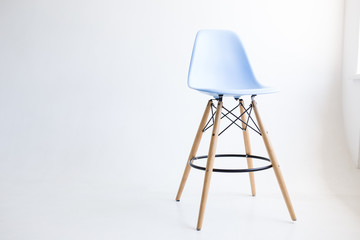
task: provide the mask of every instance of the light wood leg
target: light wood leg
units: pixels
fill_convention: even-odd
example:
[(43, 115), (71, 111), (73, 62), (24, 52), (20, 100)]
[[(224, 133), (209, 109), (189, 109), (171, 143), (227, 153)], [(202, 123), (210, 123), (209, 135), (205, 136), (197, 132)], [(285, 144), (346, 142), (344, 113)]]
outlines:
[(201, 230), (202, 225), (203, 221), (206, 204), (207, 200), (210, 183), (212, 174), (214, 161), (216, 152), (217, 143), (221, 114), (223, 102), (220, 99), (218, 102), (217, 109), (215, 117), (215, 120), (212, 133), (209, 150), (206, 168), (203, 188), (199, 213), (197, 226), (197, 230)]
[(278, 162), (268, 135), (268, 133), (265, 128), (261, 120), (261, 118), (259, 114), (256, 101), (252, 97), (252, 104), (258, 124), (261, 132), (264, 143), (270, 159), (279, 185), (284, 199), (286, 203), (288, 210), (292, 220), (296, 222), (296, 218), (294, 210), (287, 190)]
[[(241, 119), (243, 121), (242, 123), (242, 127), (247, 130), (243, 130), (243, 134), (245, 149), (247, 155), (251, 155), (251, 149), (249, 133), (248, 129), (250, 128), (246, 128), (246, 125), (247, 124), (243, 123), (247, 121), (246, 114), (247, 116), (246, 112), (244, 115), (245, 110), (244, 106), (244, 102), (241, 98), (240, 101), (240, 113), (242, 114)], [(251, 187), (252, 196), (255, 196), (256, 194), (255, 182), (254, 177), (254, 172), (249, 172), (249, 175)], [(247, 164), (249, 169), (253, 168), (253, 162), (251, 158), (247, 158)]]
[(211, 109), (212, 100), (209, 100), (206, 107), (202, 118), (195, 137), (186, 165), (181, 182), (178, 191), (176, 198), (176, 201), (180, 201), (181, 196), (191, 169), (190, 165), (188, 164), (189, 160), (195, 157), (201, 140), (203, 133), (203, 128), (205, 127), (209, 113)]

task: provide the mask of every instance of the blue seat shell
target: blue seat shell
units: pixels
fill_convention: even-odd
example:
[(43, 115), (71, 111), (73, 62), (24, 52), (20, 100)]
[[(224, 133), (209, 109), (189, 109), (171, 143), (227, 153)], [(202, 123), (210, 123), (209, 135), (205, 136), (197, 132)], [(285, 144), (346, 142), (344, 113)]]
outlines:
[(239, 38), (234, 32), (226, 30), (201, 30), (197, 33), (194, 45), (191, 60), (188, 76), (188, 86), (203, 93), (208, 94), (217, 98), (219, 95), (235, 97), (240, 97), (244, 95), (257, 95), (277, 92), (278, 90), (274, 88), (266, 87), (260, 84), (255, 77), (252, 70), (243, 46)]

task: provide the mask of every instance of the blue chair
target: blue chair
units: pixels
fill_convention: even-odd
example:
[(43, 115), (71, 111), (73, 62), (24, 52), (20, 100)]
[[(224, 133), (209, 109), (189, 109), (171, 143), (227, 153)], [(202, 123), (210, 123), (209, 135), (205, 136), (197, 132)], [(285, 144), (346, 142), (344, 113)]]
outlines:
[[(192, 54), (188, 77), (188, 86), (191, 88), (214, 97), (208, 101), (193, 144), (184, 172), (176, 198), (179, 202), (191, 168), (191, 167), (205, 171), (204, 183), (199, 214), (197, 226), (197, 230), (201, 230), (212, 173), (213, 172), (248, 172), (250, 179), (252, 195), (256, 195), (254, 176), (254, 172), (272, 168), (274, 171), (292, 220), (297, 221), (278, 162), (269, 139), (268, 133), (265, 129), (260, 117), (255, 97), (257, 95), (278, 92), (273, 88), (263, 86), (257, 81), (253, 73), (244, 49), (240, 40), (235, 33), (225, 30), (202, 30), (197, 33)], [(245, 154), (216, 154), (217, 141), (219, 136), (232, 125), (236, 125), (242, 129), (245, 148)], [(217, 169), (213, 168), (215, 157), (235, 157), (246, 158), (248, 167), (244, 169)], [(249, 135), (250, 129), (262, 136), (269, 158), (253, 155), (252, 156)], [(196, 156), (203, 132), (212, 127), (212, 133), (208, 155), (202, 156)], [(236, 107), (230, 110), (223, 106), (223, 97), (232, 97), (238, 102)], [(220, 132), (220, 119), (227, 118), (232, 122)], [(268, 162), (268, 164), (261, 167), (253, 168), (253, 159)], [(246, 108), (242, 97), (246, 95), (251, 95), (251, 104)], [(207, 158), (206, 168), (195, 164), (195, 160)], [(240, 116), (233, 113), (238, 107), (240, 108)], [(255, 113), (256, 121), (251, 116), (252, 111)], [(208, 118), (210, 112), (212, 113), (209, 121)], [(217, 107), (212, 103), (217, 101)]]

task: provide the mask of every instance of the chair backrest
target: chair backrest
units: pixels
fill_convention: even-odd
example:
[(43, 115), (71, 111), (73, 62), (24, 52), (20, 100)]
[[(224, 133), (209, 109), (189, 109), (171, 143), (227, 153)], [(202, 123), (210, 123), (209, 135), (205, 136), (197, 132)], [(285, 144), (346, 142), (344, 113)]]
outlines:
[(257, 88), (261, 86), (257, 81), (253, 73), (244, 49), (240, 40), (235, 33), (225, 30), (202, 30), (197, 33), (193, 49), (188, 77), (188, 87), (196, 89), (209, 89), (215, 91), (219, 89), (250, 89)]

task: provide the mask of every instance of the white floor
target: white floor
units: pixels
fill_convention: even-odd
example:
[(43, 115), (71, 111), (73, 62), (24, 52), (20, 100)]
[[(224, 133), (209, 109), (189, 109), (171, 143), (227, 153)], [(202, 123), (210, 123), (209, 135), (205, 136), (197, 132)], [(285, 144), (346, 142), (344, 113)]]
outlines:
[[(349, 168), (346, 178), (339, 179), (334, 174), (334, 184), (340, 187), (353, 182), (355, 185), (342, 188), (346, 193), (335, 193), (336, 189), (327, 191), (314, 187), (322, 184), (315, 184), (308, 193), (296, 193), (297, 184), (293, 184), (293, 189), (289, 188), (298, 220), (296, 223), (291, 221), (280, 192), (265, 189), (275, 189), (276, 181), (271, 170), (257, 174), (257, 197), (249, 196), (249, 188), (246, 176), (215, 174), (213, 178), (202, 231), (195, 231), (201, 191), (202, 172), (192, 171), (181, 202), (174, 201), (177, 185), (170, 189), (172, 184), (162, 190), (153, 190), (139, 187), (125, 188), (115, 185), (105, 184), (55, 183), (17, 182), (0, 184), (1, 195), (0, 202), (0, 232), (1, 240), (20, 239), (52, 240), (61, 239), (214, 239), (345, 239), (360, 239), (360, 192), (359, 185), (360, 175), (359, 170)], [(239, 180), (238, 189), (233, 182)]]

